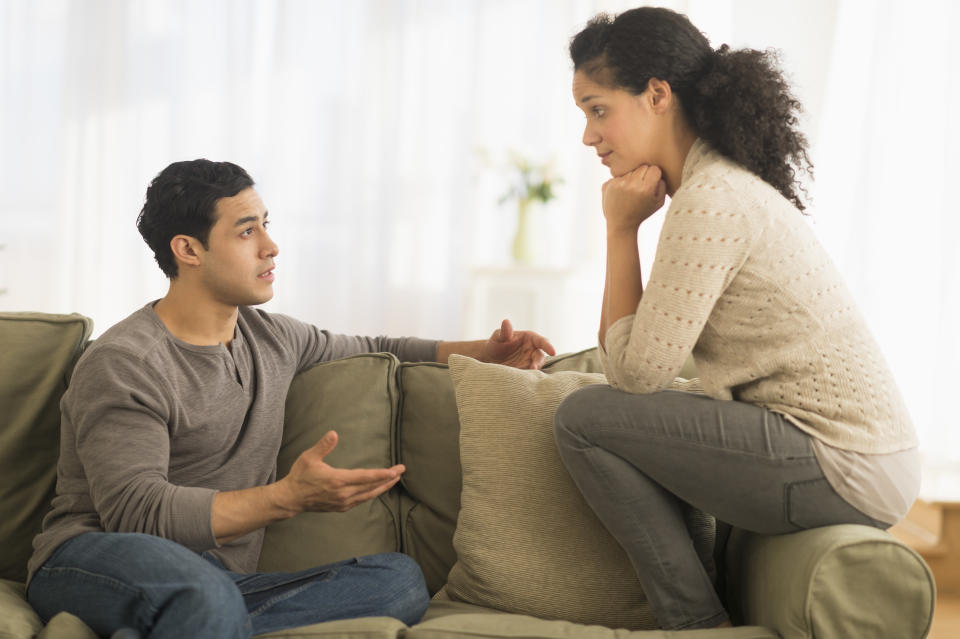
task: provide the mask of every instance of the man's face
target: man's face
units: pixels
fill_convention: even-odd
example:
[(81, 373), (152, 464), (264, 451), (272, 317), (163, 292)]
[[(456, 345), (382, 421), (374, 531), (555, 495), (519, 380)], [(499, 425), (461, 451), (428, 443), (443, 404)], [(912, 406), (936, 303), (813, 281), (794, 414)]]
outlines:
[(201, 279), (213, 298), (223, 304), (235, 306), (248, 306), (264, 303), (273, 297), (274, 259), (280, 250), (266, 231), (268, 213), (258, 193), (252, 188), (247, 188), (234, 196), (218, 200), (215, 209), (216, 221), (210, 231), (207, 250), (200, 250), (201, 262)]

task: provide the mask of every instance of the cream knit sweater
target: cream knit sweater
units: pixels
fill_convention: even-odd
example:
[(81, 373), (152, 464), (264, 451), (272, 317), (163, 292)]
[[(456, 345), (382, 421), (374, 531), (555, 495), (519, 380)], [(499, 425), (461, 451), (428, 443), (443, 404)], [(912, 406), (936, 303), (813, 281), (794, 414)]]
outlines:
[(600, 352), (610, 385), (632, 393), (650, 393), (669, 388), (692, 350), (704, 392), (713, 398), (753, 403), (785, 415), (792, 423), (827, 444), (846, 450), (871, 454), (896, 452), (916, 445), (916, 435), (905, 406), (882, 355), (834, 265), (797, 208), (770, 185), (698, 140), (690, 150), (683, 169), (682, 183), (668, 207), (650, 277), (635, 314), (619, 319), (606, 332), (606, 352)]

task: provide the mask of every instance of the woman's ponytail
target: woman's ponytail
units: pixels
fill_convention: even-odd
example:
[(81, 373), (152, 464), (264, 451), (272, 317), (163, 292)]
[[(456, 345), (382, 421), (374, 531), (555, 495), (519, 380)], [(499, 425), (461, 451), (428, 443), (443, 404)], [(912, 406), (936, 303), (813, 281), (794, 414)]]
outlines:
[(733, 50), (725, 44), (710, 57), (698, 79), (687, 94), (680, 96), (686, 116), (697, 133), (723, 154), (751, 171), (773, 186), (803, 212), (807, 193), (799, 179), (799, 171), (812, 176), (813, 168), (807, 152), (808, 142), (798, 126), (802, 105), (794, 96), (780, 69), (776, 52), (747, 49)]

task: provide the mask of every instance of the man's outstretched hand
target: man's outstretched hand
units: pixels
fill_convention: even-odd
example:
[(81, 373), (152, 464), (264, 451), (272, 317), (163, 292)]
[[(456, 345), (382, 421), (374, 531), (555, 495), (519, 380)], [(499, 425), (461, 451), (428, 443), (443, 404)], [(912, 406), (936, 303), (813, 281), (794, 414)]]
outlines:
[(339, 437), (335, 431), (329, 431), (312, 447), (304, 451), (296, 460), (287, 476), (282, 480), (287, 486), (289, 496), (298, 511), (325, 512), (344, 512), (387, 491), (397, 483), (405, 469), (404, 465), (396, 465), (390, 468), (374, 469), (342, 469), (331, 466), (325, 462), (325, 458), (336, 446)]
[(509, 319), (504, 319), (500, 328), (495, 331), (483, 346), (480, 356), (481, 361), (506, 365), (524, 369), (540, 369), (547, 355), (556, 355), (554, 347), (546, 338), (532, 331), (515, 331)]

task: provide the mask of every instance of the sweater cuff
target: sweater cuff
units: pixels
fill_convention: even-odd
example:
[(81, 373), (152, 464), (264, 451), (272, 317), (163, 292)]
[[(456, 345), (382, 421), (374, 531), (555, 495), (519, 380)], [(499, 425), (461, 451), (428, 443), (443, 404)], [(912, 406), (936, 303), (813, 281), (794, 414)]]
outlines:
[(213, 500), (217, 491), (213, 489), (177, 486), (170, 497), (168, 520), (169, 534), (164, 536), (196, 552), (200, 552), (218, 547), (212, 526), (212, 516)]

